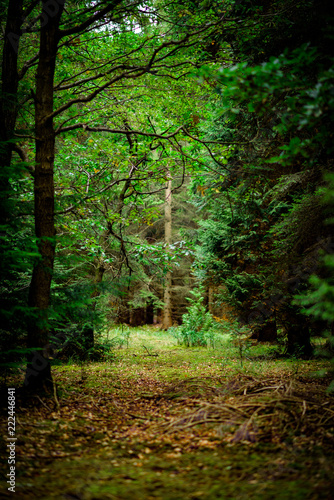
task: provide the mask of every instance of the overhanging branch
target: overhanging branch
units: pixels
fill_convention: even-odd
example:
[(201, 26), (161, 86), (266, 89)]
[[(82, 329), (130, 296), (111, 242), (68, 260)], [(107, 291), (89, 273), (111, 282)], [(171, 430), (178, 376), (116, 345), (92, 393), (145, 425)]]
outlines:
[(173, 133), (164, 136), (164, 132), (161, 134), (145, 132), (137, 130), (131, 129), (113, 129), (103, 126), (99, 127), (95, 127), (82, 123), (78, 123), (65, 127), (58, 127), (55, 132), (56, 135), (65, 132), (81, 128), (86, 131), (93, 132), (106, 132), (114, 134), (120, 134), (129, 135), (129, 133), (137, 135), (159, 139), (169, 139), (173, 137), (179, 133), (183, 128), (183, 126), (178, 127)]

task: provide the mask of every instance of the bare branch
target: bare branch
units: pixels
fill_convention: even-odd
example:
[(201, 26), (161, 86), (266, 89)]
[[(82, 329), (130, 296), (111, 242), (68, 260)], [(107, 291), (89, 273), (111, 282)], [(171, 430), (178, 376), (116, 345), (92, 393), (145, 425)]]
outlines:
[(86, 124), (81, 123), (77, 123), (63, 128), (59, 127), (56, 129), (55, 134), (57, 135), (61, 133), (80, 128), (90, 132), (106, 132), (116, 134), (121, 134), (128, 135), (129, 133), (143, 136), (147, 137), (151, 137), (159, 139), (169, 139), (173, 137), (179, 133), (183, 128), (183, 126), (178, 127), (174, 132), (168, 135), (162, 135), (167, 132), (160, 134), (145, 132), (132, 129), (112, 129), (104, 126), (98, 127), (93, 127)]
[[(132, 67), (124, 64), (120, 64), (113, 67), (106, 71), (95, 74), (91, 76), (69, 84), (65, 85), (58, 84), (54, 89), (55, 91), (66, 90), (95, 80), (103, 77), (114, 72), (119, 69), (136, 69), (136, 67)], [(114, 64), (117, 60), (127, 58), (133, 54), (143, 49), (147, 43), (155, 37), (151, 37), (148, 39), (144, 40), (144, 42), (138, 47), (121, 56), (117, 57), (97, 66), (94, 68), (86, 68), (80, 72), (66, 79), (65, 81), (69, 81), (74, 79), (83, 74), (87, 73), (87, 71), (96, 71), (109, 65)]]
[(27, 18), (32, 11), (39, 2), (39, 0), (33, 0), (25, 9), (22, 16), (23, 18)]
[(114, 10), (118, 5), (122, 3), (122, 0), (114, 0), (106, 5), (104, 8), (97, 12), (93, 15), (80, 24), (71, 28), (60, 30), (58, 34), (59, 39), (70, 35), (79, 33), (83, 31), (90, 26), (101, 19), (107, 14)]
[(231, 145), (235, 144), (242, 145), (249, 145), (250, 141), (245, 142), (227, 141), (219, 141), (221, 140), (216, 141), (212, 141), (202, 140), (197, 137), (195, 137), (189, 133), (185, 127), (182, 127), (183, 131), (187, 136), (200, 143), (204, 145), (207, 144), (218, 144)]
[(35, 56), (32, 57), (29, 61), (25, 62), (18, 74), (19, 81), (20, 80), (22, 80), (27, 71), (32, 67), (38, 64), (39, 55), (39, 51)]
[(29, 171), (32, 176), (34, 176), (34, 167), (29, 163), (29, 159), (22, 147), (20, 147), (16, 142), (13, 147), (13, 151), (14, 151), (18, 154), (21, 159), (25, 164), (25, 168)]
[[(173, 55), (177, 49), (181, 46), (187, 47), (193, 45), (195, 41), (189, 44), (186, 43), (189, 38), (196, 36), (208, 29), (208, 25), (189, 35), (187, 34), (179, 40), (171, 40), (163, 43), (153, 51), (148, 63), (145, 65), (134, 67), (125, 65), (120, 65), (115, 68), (111, 68), (106, 74), (109, 74), (117, 69), (123, 69), (127, 70), (116, 76), (109, 81), (100, 86), (88, 95), (86, 97), (74, 98), (54, 111), (44, 119), (46, 121), (56, 116), (72, 106), (73, 104), (80, 103), (89, 102), (104, 90), (120, 80), (138, 78), (151, 70), (154, 63), (158, 63)], [(173, 47), (168, 53), (161, 56), (162, 57), (157, 58), (158, 54), (165, 49)], [(177, 64), (171, 65), (171, 69), (175, 66), (180, 64), (176, 63)]]

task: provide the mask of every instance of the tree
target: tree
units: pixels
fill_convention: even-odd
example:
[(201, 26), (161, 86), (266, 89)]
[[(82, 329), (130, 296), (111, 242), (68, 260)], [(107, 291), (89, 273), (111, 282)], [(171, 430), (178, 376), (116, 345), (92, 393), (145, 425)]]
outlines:
[(10, 190), (9, 180), (8, 179), (12, 153), (14, 146), (14, 131), (18, 109), (18, 100), (17, 96), (19, 76), (17, 68), (18, 50), (17, 50), (20, 38), (23, 12), (23, 0), (16, 1), (9, 1), (6, 25), (4, 36), (4, 43), (2, 53), (2, 82), (0, 102), (0, 161), (4, 171), (1, 175), (0, 218), (1, 216), (0, 225), (4, 225), (8, 222), (9, 212), (6, 200)]
[[(165, 244), (168, 251), (170, 251), (170, 246), (172, 242), (172, 183), (171, 179), (168, 179), (167, 184), (165, 198)], [(163, 325), (163, 329), (167, 329), (172, 326), (173, 322), (172, 313), (172, 305), (171, 301), (172, 287), (172, 271), (168, 270), (165, 278), (164, 293), (164, 302)]]
[(53, 96), (54, 78), (59, 39), (59, 27), (64, 5), (54, 4), (54, 10), (49, 17), (48, 2), (42, 1), (42, 17), (48, 16), (48, 21), (40, 26), (40, 48), (36, 78), (35, 117), (36, 150), (35, 157), (34, 184), (34, 209), (35, 231), (39, 253), (41, 257), (34, 267), (29, 292), (29, 306), (38, 312), (37, 319), (28, 323), (28, 347), (43, 349), (43, 353), (36, 351), (32, 353), (28, 362), (25, 383), (33, 390), (50, 390), (52, 386), (51, 368), (49, 362), (47, 312), (49, 305), (51, 284), (55, 251), (54, 196), (54, 161), (55, 137), (53, 120), (54, 102)]

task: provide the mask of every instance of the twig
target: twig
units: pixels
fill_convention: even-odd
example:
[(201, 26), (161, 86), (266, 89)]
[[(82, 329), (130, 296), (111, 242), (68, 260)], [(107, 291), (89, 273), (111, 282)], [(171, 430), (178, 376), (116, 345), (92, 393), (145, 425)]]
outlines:
[(54, 397), (58, 411), (60, 410), (60, 406), (59, 401), (57, 395), (57, 387), (55, 381), (53, 384), (53, 389)]
[(44, 406), (51, 412), (52, 411), (43, 401), (38, 395), (36, 395), (32, 397), (36, 397), (43, 405)]
[(147, 352), (148, 353), (147, 356), (154, 356), (156, 357), (160, 355), (157, 353), (150, 353), (150, 352), (146, 346), (144, 344), (143, 346), (144, 348)]

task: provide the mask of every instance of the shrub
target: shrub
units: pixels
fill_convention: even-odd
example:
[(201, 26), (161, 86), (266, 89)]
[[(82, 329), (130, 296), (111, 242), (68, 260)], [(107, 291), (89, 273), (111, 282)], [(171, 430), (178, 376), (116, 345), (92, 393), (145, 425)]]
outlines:
[(208, 312), (203, 304), (204, 297), (203, 296), (203, 288), (199, 287), (190, 292), (193, 297), (187, 299), (190, 303), (190, 305), (187, 309), (187, 313), (182, 316), (182, 324), (180, 327), (174, 328), (172, 334), (178, 339), (178, 343), (182, 343), (188, 347), (193, 346), (201, 346), (205, 347), (210, 345), (214, 348), (215, 338), (215, 334), (213, 330), (214, 322), (212, 315)]

